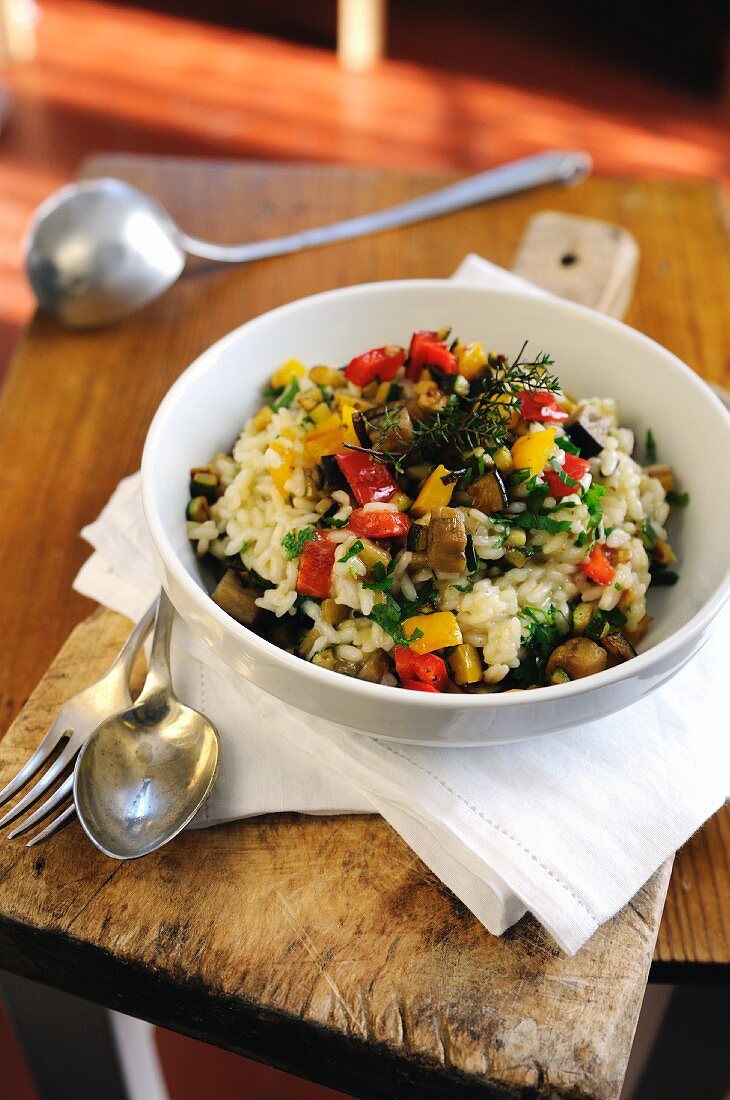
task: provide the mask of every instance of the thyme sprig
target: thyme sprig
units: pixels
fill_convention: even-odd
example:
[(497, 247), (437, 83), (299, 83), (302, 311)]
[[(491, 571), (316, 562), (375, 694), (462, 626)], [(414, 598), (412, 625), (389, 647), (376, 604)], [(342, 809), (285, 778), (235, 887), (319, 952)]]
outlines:
[(348, 445), (352, 449), (367, 453), (402, 472), (408, 459), (426, 460), (440, 458), (445, 450), (467, 452), (480, 447), (492, 452), (506, 442), (511, 411), (519, 407), (519, 394), (523, 391), (557, 392), (560, 388), (558, 380), (548, 369), (554, 362), (548, 354), (541, 353), (530, 359), (523, 358), (527, 341), (512, 363), (496, 361), (489, 374), (473, 383), (467, 395), (450, 394), (443, 408), (426, 418), (413, 420), (411, 439), (404, 436), (401, 420), (402, 405), (385, 408), (378, 421), (371, 447)]

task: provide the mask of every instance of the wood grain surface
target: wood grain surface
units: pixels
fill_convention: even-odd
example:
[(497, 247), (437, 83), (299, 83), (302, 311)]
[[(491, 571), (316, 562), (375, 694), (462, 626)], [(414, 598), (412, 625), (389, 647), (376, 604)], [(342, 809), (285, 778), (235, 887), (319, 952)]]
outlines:
[[(652, 951), (667, 875), (665, 869), (572, 960), (562, 956), (529, 918), (499, 940), (490, 938), (383, 822), (373, 818), (305, 819), (279, 816), (183, 836), (157, 856), (135, 864), (112, 865), (84, 842), (76, 825), (35, 853), (12, 844), (0, 844), (0, 964), (363, 1096), (545, 1095), (617, 1097)], [(660, 340), (710, 379), (727, 382), (728, 256), (720, 199), (710, 185), (593, 180), (574, 191), (545, 191), (389, 234), (238, 269), (192, 271), (162, 299), (135, 317), (101, 333), (67, 334), (45, 317), (34, 318), (0, 399), (0, 466), (4, 478), (0, 608), (3, 634), (0, 693), (4, 725), (17, 711), (70, 630), (93, 608), (69, 586), (87, 551), (76, 533), (99, 512), (120, 477), (137, 469), (148, 421), (168, 385), (209, 342), (263, 309), (316, 290), (386, 277), (450, 274), (469, 249), (509, 266), (529, 217), (547, 207), (623, 224), (638, 239), (642, 260), (629, 322)], [(186, 231), (224, 241), (263, 237), (366, 211), (427, 190), (444, 179), (348, 170), (115, 158), (92, 162), (90, 173), (123, 175), (161, 198)], [(728, 962), (727, 931), (718, 912), (728, 890), (726, 819), (692, 840), (682, 883), (670, 892), (671, 928), (659, 939), (661, 961)], [(13, 771), (62, 699), (95, 676), (125, 632), (124, 620), (105, 611), (78, 629), (3, 745), (0, 779)]]

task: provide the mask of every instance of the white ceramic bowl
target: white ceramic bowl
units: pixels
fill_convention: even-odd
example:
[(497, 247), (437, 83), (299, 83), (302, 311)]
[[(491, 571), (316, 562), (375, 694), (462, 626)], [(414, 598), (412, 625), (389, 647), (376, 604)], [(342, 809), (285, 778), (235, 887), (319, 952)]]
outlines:
[[(475, 745), (524, 739), (596, 720), (635, 702), (672, 676), (704, 644), (711, 623), (730, 591), (728, 548), (730, 544), (730, 418), (706, 385), (668, 351), (624, 325), (567, 302), (430, 280), (370, 284), (332, 291), (291, 303), (243, 325), (204, 352), (173, 385), (156, 414), (147, 437), (142, 466), (145, 515), (164, 571), (165, 585), (180, 615), (223, 661), (265, 691), (313, 715), (385, 738), (423, 744)], [(657, 440), (661, 460), (671, 463), (692, 504), (671, 519), (670, 536), (680, 558), (678, 585), (650, 592), (650, 609), (656, 618), (642, 652), (634, 660), (586, 679), (523, 693), (486, 696), (424, 694), (375, 685), (329, 672), (285, 652), (235, 622), (209, 599), (184, 523), (189, 467), (205, 464), (214, 453), (229, 449), (247, 419), (260, 405), (262, 388), (276, 366), (293, 355), (306, 363), (342, 364), (364, 348), (406, 341), (414, 329), (436, 329), (447, 324), (466, 341), (480, 339), (506, 354), (515, 354), (527, 338), (531, 351), (550, 351), (566, 389), (579, 395), (613, 395), (620, 403), (621, 423), (634, 429), (640, 442), (651, 427)]]

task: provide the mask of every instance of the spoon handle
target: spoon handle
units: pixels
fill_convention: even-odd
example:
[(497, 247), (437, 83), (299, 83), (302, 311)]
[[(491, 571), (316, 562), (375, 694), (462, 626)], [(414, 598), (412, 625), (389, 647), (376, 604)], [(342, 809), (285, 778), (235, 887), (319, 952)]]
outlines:
[(174, 608), (165, 590), (161, 588), (156, 616), (147, 676), (142, 690), (137, 701), (138, 705), (160, 692), (171, 689), (170, 654), (170, 644), (172, 627), (174, 616)]
[(289, 236), (239, 245), (222, 245), (200, 240), (180, 232), (177, 240), (187, 252), (198, 257), (220, 262), (242, 263), (295, 252), (329, 243), (347, 240), (429, 219), (483, 202), (551, 183), (575, 184), (585, 178), (592, 169), (591, 156), (582, 152), (548, 152), (521, 159), (481, 173), (431, 193), (380, 211), (347, 219), (327, 226), (309, 229)]

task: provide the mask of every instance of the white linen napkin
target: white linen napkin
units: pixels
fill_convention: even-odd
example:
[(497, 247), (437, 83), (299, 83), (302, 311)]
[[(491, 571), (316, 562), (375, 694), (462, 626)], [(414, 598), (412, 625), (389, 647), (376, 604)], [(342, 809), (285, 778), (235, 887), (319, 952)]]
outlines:
[[(173, 676), (182, 699), (208, 714), (221, 733), (221, 763), (218, 782), (195, 824), (205, 826), (268, 812), (295, 811), (318, 814), (379, 812), (436, 874), (493, 934), (501, 934), (529, 909), (567, 952), (574, 953), (724, 801), (728, 768), (720, 687), (730, 659), (730, 609), (724, 609), (711, 642), (674, 680), (636, 706), (587, 727), (518, 744), (469, 749), (418, 747), (385, 742), (307, 716), (270, 697), (223, 666), (178, 620), (173, 641)], [(96, 551), (79, 571), (74, 588), (137, 621), (159, 588), (159, 575), (143, 517), (138, 474), (122, 482), (98, 519), (81, 533)], [(511, 285), (544, 293), (478, 257), (469, 256), (454, 277), (483, 285)]]

